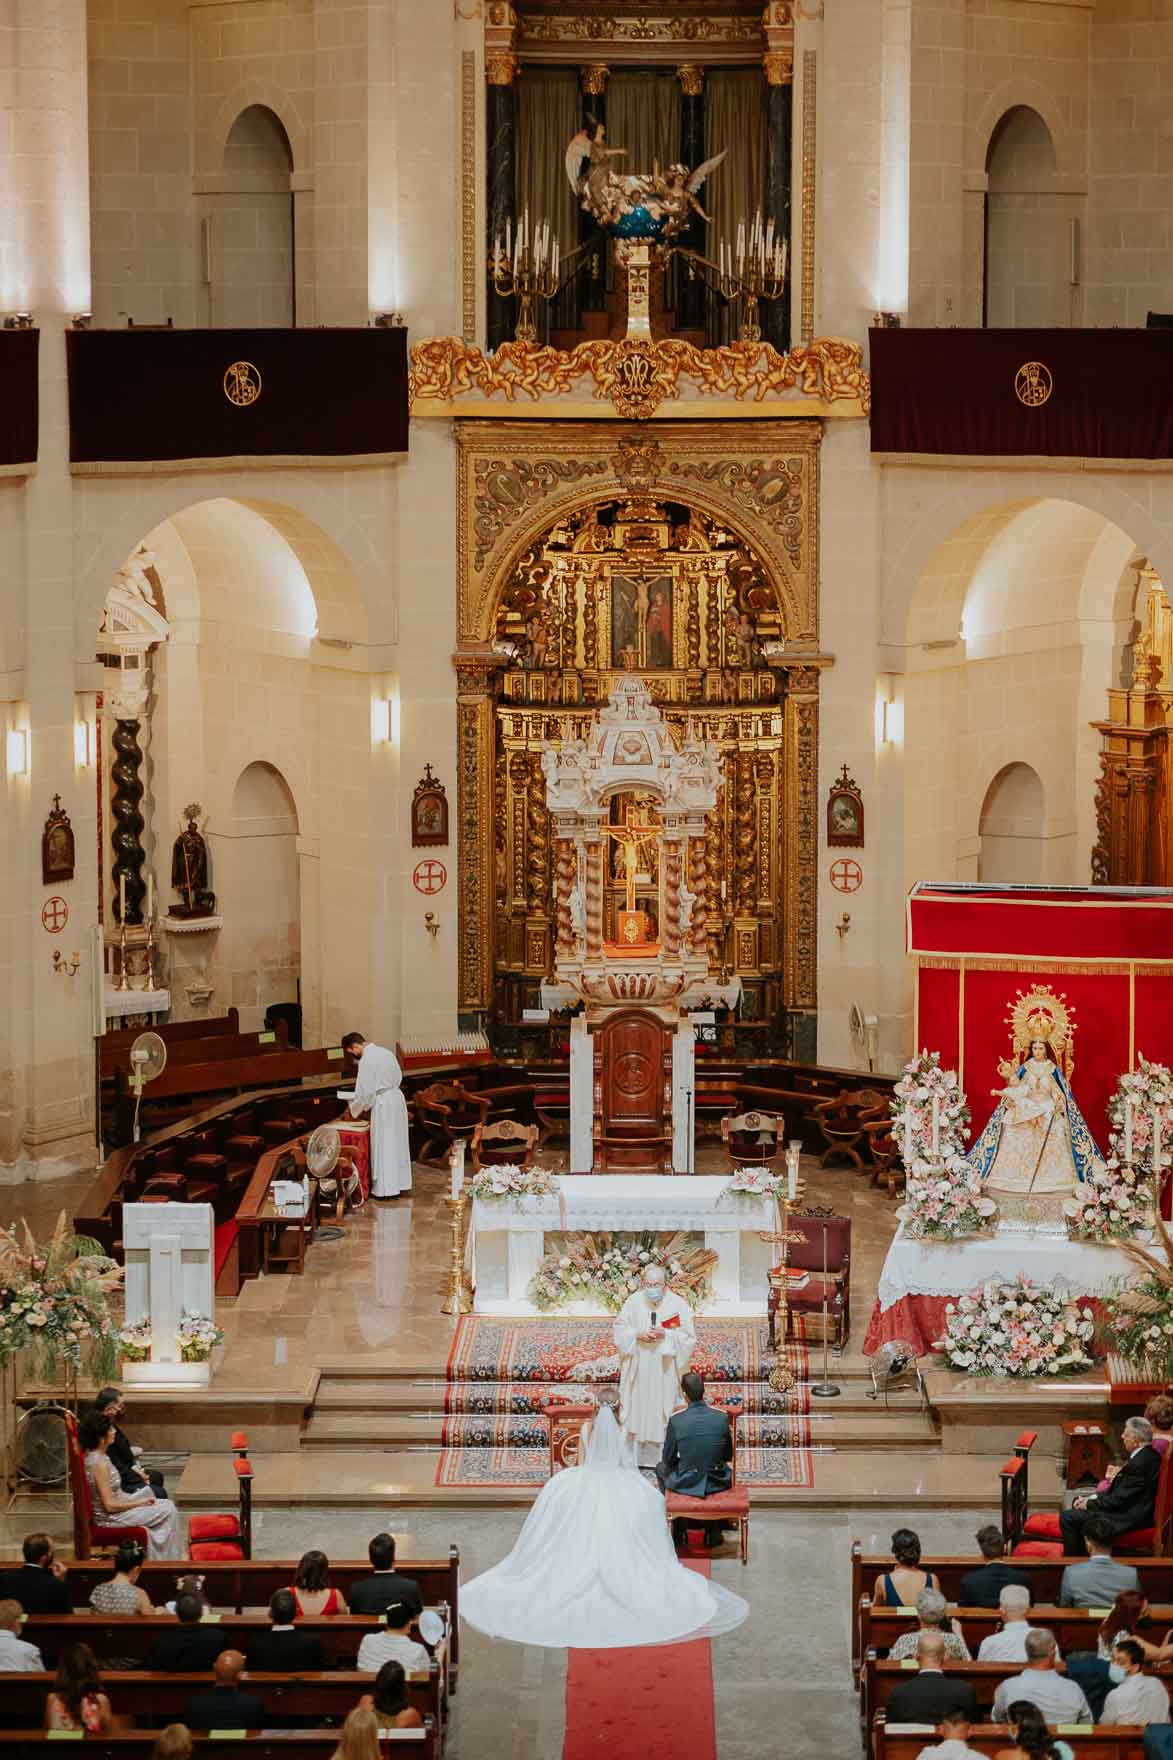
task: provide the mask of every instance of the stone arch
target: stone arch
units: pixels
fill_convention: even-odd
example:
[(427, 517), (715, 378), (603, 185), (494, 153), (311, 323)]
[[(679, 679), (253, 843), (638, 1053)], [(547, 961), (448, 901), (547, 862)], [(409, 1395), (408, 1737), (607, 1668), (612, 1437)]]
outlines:
[(1055, 150), (1057, 176), (1065, 178), (1080, 178), (1086, 176), (1086, 168), (1081, 161), (1079, 139), (1067, 126), (1052, 93), (1041, 83), (1020, 75), (1006, 81), (990, 94), (968, 130), (968, 162), (972, 172), (979, 175), (985, 173), (990, 142), (1002, 119), (1013, 109), (1027, 109), (1035, 111), (1046, 126)]
[(250, 108), (258, 107), (272, 112), (283, 128), (292, 158), (292, 174), (301, 177), (312, 170), (310, 131), (291, 95), (274, 82), (255, 78), (240, 84), (224, 97), (219, 106), (206, 141), (206, 169), (214, 174), (221, 173), (229, 136), (240, 115)]
[(979, 822), (978, 880), (995, 882), (1034, 883), (1043, 881), (1043, 837), (1045, 822), (1045, 790), (1042, 778), (1032, 764), (1015, 759), (998, 770), (984, 791)]
[(266, 104), (250, 104), (238, 112), (225, 139), (221, 172), (221, 188), (210, 223), (214, 226), (214, 246), (210, 256), (209, 316), (213, 326), (290, 328), (295, 318), (293, 156), (288, 134), (278, 114)]
[[(296, 1004), (300, 998), (303, 954), (315, 967), (317, 936), (305, 934), (299, 836), (302, 825), (292, 781), (281, 764), (253, 755), (237, 770), (224, 815), (210, 815), (209, 838), (219, 905), (225, 922), (216, 952), (221, 984), (227, 984), (241, 1013), (243, 1031), (260, 1029), (270, 1004)], [(315, 987), (318, 976), (315, 968), (311, 975)]]

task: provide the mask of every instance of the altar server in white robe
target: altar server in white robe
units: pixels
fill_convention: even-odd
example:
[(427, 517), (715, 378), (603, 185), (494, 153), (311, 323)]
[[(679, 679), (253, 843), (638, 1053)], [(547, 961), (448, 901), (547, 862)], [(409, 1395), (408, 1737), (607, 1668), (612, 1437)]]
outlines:
[(668, 1288), (666, 1274), (662, 1266), (651, 1264), (644, 1271), (641, 1288), (627, 1299), (614, 1324), (614, 1339), (620, 1358), (620, 1426), (642, 1448), (661, 1450), (669, 1418), (682, 1401), (679, 1379), (689, 1366), (696, 1339), (692, 1312), (687, 1303)]
[(349, 1033), (342, 1040), (343, 1050), (359, 1060), (355, 1091), (348, 1104), (352, 1117), (368, 1111), (371, 1115), (371, 1191), (374, 1198), (390, 1198), (412, 1191), (412, 1178), (407, 1105), (401, 1090), (402, 1072), (392, 1051), (367, 1040), (360, 1033)]

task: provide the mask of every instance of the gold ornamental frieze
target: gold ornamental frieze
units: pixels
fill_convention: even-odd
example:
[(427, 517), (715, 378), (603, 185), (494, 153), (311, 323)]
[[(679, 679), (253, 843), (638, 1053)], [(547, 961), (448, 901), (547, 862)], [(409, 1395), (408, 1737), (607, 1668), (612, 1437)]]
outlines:
[(505, 403), (512, 413), (545, 417), (583, 415), (637, 420), (793, 413), (834, 418), (864, 418), (870, 411), (871, 388), (860, 345), (844, 338), (818, 338), (781, 353), (766, 342), (737, 342), (706, 350), (680, 339), (591, 339), (568, 351), (528, 342), (504, 342), (491, 355), (455, 336), (424, 340), (412, 346), (409, 391), (412, 417), (490, 417)]

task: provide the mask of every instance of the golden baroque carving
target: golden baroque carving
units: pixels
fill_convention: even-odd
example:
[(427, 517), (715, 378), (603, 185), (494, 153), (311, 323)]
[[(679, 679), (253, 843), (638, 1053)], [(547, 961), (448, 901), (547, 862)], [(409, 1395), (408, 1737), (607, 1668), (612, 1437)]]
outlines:
[(760, 23), (756, 18), (744, 16), (656, 18), (628, 16), (538, 15), (528, 14), (522, 20), (522, 32), (527, 41), (538, 43), (600, 42), (735, 44), (760, 41)]
[(605, 93), (609, 73), (609, 69), (606, 63), (589, 63), (580, 68), (580, 83), (582, 92), (587, 95), (596, 96)]
[(803, 58), (801, 164), (801, 280), (800, 333), (803, 343), (809, 343), (813, 337), (815, 314), (816, 188), (817, 166), (817, 52), (806, 49)]
[(767, 84), (773, 86), (779, 86), (791, 83), (793, 76), (793, 53), (789, 51), (768, 51), (763, 55), (762, 62)]
[(513, 51), (493, 51), (486, 55), (485, 68), (487, 82), (492, 85), (503, 86), (512, 84), (517, 76), (519, 65), (518, 56)]
[(474, 520), (475, 566), (479, 569), (495, 541), (524, 509), (543, 500), (557, 487), (605, 474), (607, 465), (605, 460), (548, 458), (528, 458), (477, 460), (473, 496)]
[(477, 269), (476, 227), (476, 57), (472, 51), (463, 51), (461, 58), (461, 217), (462, 239), (462, 323), (465, 343), (474, 343), (476, 335), (476, 291)]
[(692, 382), (698, 394), (756, 402), (796, 393), (829, 403), (858, 399), (865, 415), (870, 409), (870, 378), (864, 368), (861, 345), (842, 338), (822, 338), (795, 346), (783, 355), (766, 342), (738, 342), (706, 350), (679, 339), (590, 340), (568, 351), (534, 343), (505, 342), (490, 356), (456, 336), (425, 340), (412, 346), (408, 394), (413, 405), (427, 400), (448, 401), (468, 396), (501, 397), (508, 401), (570, 395), (585, 381), (592, 382), (595, 400), (611, 400), (620, 416), (648, 419), (663, 401), (680, 399), (682, 378)]
[(681, 87), (682, 94), (687, 97), (697, 97), (703, 94), (704, 86), (704, 66), (694, 63), (683, 63), (676, 68), (676, 75)]

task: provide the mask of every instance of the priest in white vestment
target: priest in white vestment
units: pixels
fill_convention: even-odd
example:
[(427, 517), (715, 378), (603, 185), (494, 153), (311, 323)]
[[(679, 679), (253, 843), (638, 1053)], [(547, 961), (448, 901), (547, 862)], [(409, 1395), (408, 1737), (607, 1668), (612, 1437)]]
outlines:
[(347, 1034), (342, 1043), (344, 1050), (359, 1059), (354, 1096), (348, 1101), (351, 1116), (369, 1111), (371, 1115), (371, 1193), (374, 1198), (390, 1198), (412, 1191), (412, 1178), (407, 1105), (401, 1090), (402, 1071), (392, 1051), (365, 1039), (360, 1033)]
[(620, 1358), (620, 1427), (641, 1447), (661, 1449), (669, 1418), (681, 1402), (680, 1379), (689, 1366), (696, 1339), (693, 1315), (688, 1303), (667, 1288), (666, 1274), (662, 1266), (649, 1265), (644, 1272), (641, 1288), (627, 1299), (614, 1324), (614, 1339)]

